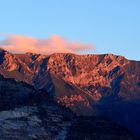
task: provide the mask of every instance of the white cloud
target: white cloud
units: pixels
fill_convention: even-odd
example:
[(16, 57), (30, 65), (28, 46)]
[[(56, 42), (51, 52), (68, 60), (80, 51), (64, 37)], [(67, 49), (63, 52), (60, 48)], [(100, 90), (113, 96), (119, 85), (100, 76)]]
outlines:
[(22, 53), (29, 52), (45, 54), (58, 53), (69, 53), (67, 52), (73, 53), (77, 53), (81, 51), (85, 51), (89, 50), (94, 49), (94, 46), (92, 45), (85, 44), (77, 42), (71, 42), (57, 35), (53, 35), (51, 38), (45, 39), (39, 39), (25, 36), (19, 35), (7, 35), (5, 40), (1, 41), (0, 42), (0, 48), (2, 48), (11, 52), (16, 53)]

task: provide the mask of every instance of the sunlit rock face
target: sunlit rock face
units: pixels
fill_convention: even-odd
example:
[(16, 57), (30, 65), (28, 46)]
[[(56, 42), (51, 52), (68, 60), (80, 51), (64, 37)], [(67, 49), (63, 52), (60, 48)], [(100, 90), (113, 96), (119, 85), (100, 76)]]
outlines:
[[(65, 106), (70, 109), (78, 115), (91, 116), (100, 115), (104, 116), (121, 125), (128, 128), (136, 134), (138, 134), (140, 129), (140, 125), (136, 125), (140, 117), (139, 107), (140, 91), (140, 62), (136, 61), (131, 61), (121, 56), (117, 56), (112, 54), (94, 55), (77, 55), (69, 53), (57, 53), (47, 56), (39, 54), (28, 53), (24, 54), (12, 54), (3, 50), (2, 50), (0, 54), (0, 73), (6, 78), (13, 78), (17, 81), (23, 81), (33, 86), (37, 90), (43, 90), (52, 97), (60, 104)], [(130, 122), (134, 122), (131, 125)]]
[[(1, 74), (8, 78), (14, 78), (18, 81), (23, 81), (33, 85), (36, 89), (40, 89), (44, 88), (48, 89), (48, 85), (53, 85), (50, 89), (50, 94), (55, 88), (56, 90), (52, 92), (57, 92), (57, 87), (55, 87), (55, 82), (61, 80), (72, 87), (81, 90), (86, 94), (92, 97), (93, 100), (96, 101), (100, 100), (103, 97), (107, 95), (112, 94), (120, 96), (126, 99), (134, 99), (139, 97), (140, 88), (139, 84), (140, 80), (140, 63), (135, 61), (131, 61), (121, 56), (116, 56), (111, 54), (99, 55), (78, 55), (67, 53), (69, 54), (64, 54), (58, 53), (47, 56), (43, 55), (30, 53), (22, 54), (11, 54), (5, 51), (1, 51), (0, 60), (1, 60), (0, 71)], [(54, 95), (59, 95), (55, 93)], [(132, 93), (135, 91), (135, 94)]]

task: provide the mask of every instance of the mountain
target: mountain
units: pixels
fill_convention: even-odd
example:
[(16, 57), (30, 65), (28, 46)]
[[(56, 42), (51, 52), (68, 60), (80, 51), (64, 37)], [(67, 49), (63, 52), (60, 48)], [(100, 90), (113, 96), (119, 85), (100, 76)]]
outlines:
[(57, 103), (64, 106), (80, 116), (103, 116), (107, 118), (113, 122), (118, 124), (129, 129), (134, 135), (138, 136), (140, 128), (140, 90), (140, 61), (135, 61), (129, 60), (124, 57), (111, 54), (95, 55), (79, 55), (68, 53), (57, 53), (50, 55), (44, 55), (31, 53), (21, 54), (12, 54), (6, 51), (1, 49), (0, 52), (0, 74), (4, 76), (4, 78), (12, 78), (16, 80), (16, 82), (23, 82), (28, 84), (33, 87), (35, 91), (41, 90), (45, 91), (47, 95), (52, 97)]

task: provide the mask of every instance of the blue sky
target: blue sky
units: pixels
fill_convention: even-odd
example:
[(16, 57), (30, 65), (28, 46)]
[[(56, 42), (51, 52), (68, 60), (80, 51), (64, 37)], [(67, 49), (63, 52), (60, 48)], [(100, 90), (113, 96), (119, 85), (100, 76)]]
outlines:
[(97, 50), (85, 52), (88, 53), (113, 53), (123, 55), (129, 59), (133, 59), (140, 60), (140, 6), (140, 0), (0, 0), (0, 33), (13, 34), (17, 34), (35, 37), (38, 38), (48, 38), (54, 34), (64, 37), (71, 41), (77, 41), (85, 43), (94, 44)]

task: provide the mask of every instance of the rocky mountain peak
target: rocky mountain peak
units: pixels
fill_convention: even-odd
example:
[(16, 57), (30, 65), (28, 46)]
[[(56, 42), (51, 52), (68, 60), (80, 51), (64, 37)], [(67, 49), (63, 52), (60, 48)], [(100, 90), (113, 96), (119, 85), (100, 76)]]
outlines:
[[(140, 111), (135, 109), (136, 105), (139, 109), (140, 91), (140, 61), (133, 61), (129, 60), (124, 57), (111, 54), (89, 55), (80, 55), (68, 53), (57, 53), (50, 55), (45, 55), (29, 53), (23, 54), (12, 54), (1, 50), (0, 55), (0, 74), (7, 78), (14, 78), (18, 82), (22, 81), (31, 85), (37, 90), (42, 90), (46, 92), (54, 98), (54, 100), (60, 104), (69, 108), (78, 115), (87, 115), (91, 116), (100, 114), (128, 128), (137, 134), (140, 129), (140, 125), (136, 127), (129, 123), (130, 121), (134, 121), (133, 124), (136, 124), (140, 115)], [(135, 112), (137, 112), (137, 119), (134, 119)], [(130, 108), (130, 112), (128, 108)], [(118, 115), (115, 114), (122, 114)]]

